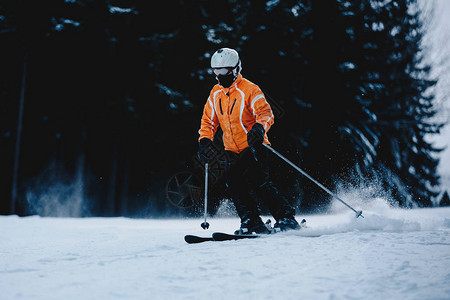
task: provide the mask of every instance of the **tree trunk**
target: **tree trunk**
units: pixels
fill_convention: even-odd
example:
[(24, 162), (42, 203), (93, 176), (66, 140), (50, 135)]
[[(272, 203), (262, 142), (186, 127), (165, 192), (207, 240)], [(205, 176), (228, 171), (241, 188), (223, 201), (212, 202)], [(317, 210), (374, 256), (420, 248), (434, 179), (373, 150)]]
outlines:
[(109, 216), (114, 216), (114, 215), (116, 211), (116, 200), (117, 194), (116, 196), (117, 189), (116, 184), (117, 186), (118, 166), (118, 146), (116, 141), (113, 147), (113, 148), (111, 160), (111, 167), (109, 171), (109, 184), (107, 196), (106, 211), (106, 215)]
[(21, 86), (19, 108), (19, 112), (18, 117), (16, 138), (15, 153), (13, 169), (12, 189), (11, 193), (10, 214), (16, 214), (16, 206), (18, 190), (18, 177), (19, 167), (20, 149), (22, 129), (23, 121), (24, 105), (26, 86), (27, 68), (28, 58), (28, 54), (26, 50), (24, 56), (22, 79)]

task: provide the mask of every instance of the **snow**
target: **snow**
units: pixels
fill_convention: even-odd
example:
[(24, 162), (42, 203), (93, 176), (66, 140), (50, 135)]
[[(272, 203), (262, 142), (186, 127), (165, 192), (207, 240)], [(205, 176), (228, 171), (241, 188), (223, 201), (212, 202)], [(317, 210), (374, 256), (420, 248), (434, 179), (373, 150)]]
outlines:
[(392, 208), (379, 198), (356, 209), (364, 209), (364, 218), (355, 218), (352, 212), (338, 202), (329, 214), (304, 216), (309, 227), (299, 231), (282, 233), (261, 239), (223, 242), (211, 242), (189, 245), (182, 240), (185, 234), (209, 235), (215, 231), (231, 232), (239, 225), (238, 218), (209, 218), (210, 228), (207, 232), (200, 228), (201, 219), (54, 218), (5, 216), (0, 217), (0, 299), (252, 299), (450, 299), (450, 208), (437, 208), (406, 210)]
[(132, 13), (136, 13), (133, 8), (125, 8), (109, 5), (109, 12), (112, 14), (123, 14)]
[(70, 25), (74, 27), (76, 27), (80, 26), (81, 23), (71, 19), (63, 18), (59, 18), (59, 20), (57, 20), (54, 18), (52, 18), (52, 23), (55, 25), (54, 30), (59, 31), (63, 31), (66, 27)]

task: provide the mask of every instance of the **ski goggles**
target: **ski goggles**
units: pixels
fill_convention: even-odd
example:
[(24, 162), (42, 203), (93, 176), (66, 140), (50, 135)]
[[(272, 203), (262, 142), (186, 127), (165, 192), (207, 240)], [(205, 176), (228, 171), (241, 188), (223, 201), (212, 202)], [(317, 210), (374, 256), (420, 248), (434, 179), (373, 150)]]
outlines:
[(213, 68), (213, 71), (216, 76), (222, 75), (226, 75), (234, 69), (233, 67), (230, 67), (226, 68)]

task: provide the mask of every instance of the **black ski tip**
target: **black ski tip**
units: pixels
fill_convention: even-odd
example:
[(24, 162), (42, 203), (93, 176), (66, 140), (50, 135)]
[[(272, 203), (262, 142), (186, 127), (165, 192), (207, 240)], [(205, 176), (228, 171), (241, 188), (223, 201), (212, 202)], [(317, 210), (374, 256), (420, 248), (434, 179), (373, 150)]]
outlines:
[(211, 237), (201, 237), (193, 235), (186, 235), (184, 238), (186, 242), (190, 244), (206, 242), (207, 241), (211, 241), (214, 239)]

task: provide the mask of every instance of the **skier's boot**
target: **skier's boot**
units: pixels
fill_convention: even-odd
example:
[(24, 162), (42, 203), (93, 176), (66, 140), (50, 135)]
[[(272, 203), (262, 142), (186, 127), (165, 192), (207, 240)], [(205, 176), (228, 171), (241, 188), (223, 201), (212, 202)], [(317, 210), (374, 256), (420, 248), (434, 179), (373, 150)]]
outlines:
[(307, 221), (303, 219), (301, 223), (303, 225), (301, 225), (296, 221), (294, 217), (284, 217), (286, 218), (282, 218), (277, 221), (274, 226), (275, 231), (279, 231), (296, 230), (300, 229), (306, 222)]
[(270, 233), (269, 226), (266, 226), (262, 221), (260, 217), (254, 219), (248, 218), (241, 222), (241, 225), (239, 229), (234, 232), (234, 234), (239, 235), (256, 233), (257, 234), (268, 234)]

